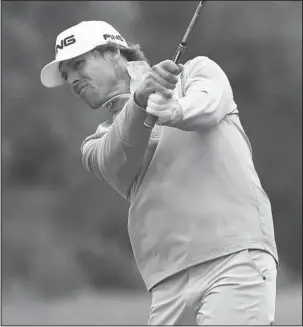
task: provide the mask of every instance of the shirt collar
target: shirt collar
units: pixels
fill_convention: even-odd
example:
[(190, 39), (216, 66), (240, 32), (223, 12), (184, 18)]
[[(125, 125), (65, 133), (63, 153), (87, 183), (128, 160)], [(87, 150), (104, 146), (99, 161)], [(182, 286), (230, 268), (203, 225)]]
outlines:
[(106, 108), (113, 114), (115, 114), (121, 110), (129, 98), (135, 91), (141, 82), (145, 77), (151, 69), (147, 62), (143, 61), (131, 61), (126, 63), (126, 68), (130, 77), (130, 93), (117, 95), (111, 98), (102, 105), (101, 108)]

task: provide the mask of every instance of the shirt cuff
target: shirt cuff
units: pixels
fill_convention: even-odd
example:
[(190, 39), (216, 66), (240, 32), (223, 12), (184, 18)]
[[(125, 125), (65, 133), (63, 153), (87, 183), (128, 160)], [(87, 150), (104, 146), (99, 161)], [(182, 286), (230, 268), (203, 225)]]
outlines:
[(135, 110), (141, 109), (140, 110), (146, 113), (146, 109), (138, 105), (135, 100), (135, 93), (133, 93), (132, 98), (132, 105)]

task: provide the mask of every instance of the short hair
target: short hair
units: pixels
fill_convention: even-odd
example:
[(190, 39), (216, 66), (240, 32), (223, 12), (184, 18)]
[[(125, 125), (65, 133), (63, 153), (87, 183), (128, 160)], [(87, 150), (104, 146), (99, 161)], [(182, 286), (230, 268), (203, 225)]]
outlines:
[(128, 41), (128, 46), (127, 48), (118, 44), (113, 42), (107, 43), (108, 44), (98, 46), (91, 51), (97, 51), (101, 56), (106, 51), (117, 51), (117, 49), (119, 49), (121, 54), (124, 56), (127, 61), (146, 61), (148, 64), (149, 62), (141, 48), (141, 46)]

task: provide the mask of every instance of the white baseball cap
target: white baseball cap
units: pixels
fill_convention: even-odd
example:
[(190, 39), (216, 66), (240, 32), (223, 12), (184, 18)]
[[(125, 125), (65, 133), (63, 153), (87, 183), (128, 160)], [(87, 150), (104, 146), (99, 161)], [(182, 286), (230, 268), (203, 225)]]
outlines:
[(55, 60), (44, 66), (41, 72), (41, 81), (44, 86), (49, 87), (55, 87), (63, 84), (64, 81), (59, 70), (59, 65), (61, 61), (67, 60), (76, 57), (89, 51), (100, 45), (103, 45), (112, 42), (116, 43), (127, 48), (128, 47), (127, 43), (117, 30), (109, 24), (103, 21), (84, 21), (69, 28), (58, 35), (56, 40), (55, 51)]

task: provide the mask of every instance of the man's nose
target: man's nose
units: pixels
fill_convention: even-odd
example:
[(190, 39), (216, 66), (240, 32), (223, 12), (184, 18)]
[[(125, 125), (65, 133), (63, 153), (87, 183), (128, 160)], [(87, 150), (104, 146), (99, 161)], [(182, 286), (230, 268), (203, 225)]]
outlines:
[(79, 80), (79, 76), (78, 76), (77, 72), (69, 72), (67, 79), (68, 84), (72, 87), (73, 87), (78, 84)]

